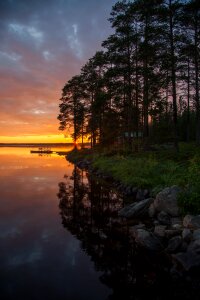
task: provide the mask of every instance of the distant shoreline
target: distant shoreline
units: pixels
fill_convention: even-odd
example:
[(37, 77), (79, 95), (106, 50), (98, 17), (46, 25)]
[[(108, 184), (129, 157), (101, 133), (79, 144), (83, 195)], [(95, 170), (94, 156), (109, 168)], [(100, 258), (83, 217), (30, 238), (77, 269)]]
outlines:
[(31, 147), (48, 146), (52, 146), (50, 147), (57, 146), (55, 147), (59, 146), (60, 148), (60, 146), (64, 147), (73, 145), (73, 143), (0, 143), (0, 147)]
[[(72, 146), (75, 144), (71, 143), (0, 143), (0, 147), (38, 147), (42, 146), (57, 147), (61, 147)], [(89, 143), (85, 143), (86, 146)]]

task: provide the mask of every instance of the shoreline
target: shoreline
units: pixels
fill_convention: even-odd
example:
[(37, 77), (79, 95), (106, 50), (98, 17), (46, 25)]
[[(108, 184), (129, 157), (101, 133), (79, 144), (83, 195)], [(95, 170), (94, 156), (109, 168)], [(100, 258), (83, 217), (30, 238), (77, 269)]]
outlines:
[[(97, 167), (99, 162), (98, 160), (103, 160), (103, 158), (94, 153), (90, 150), (68, 152), (67, 159), (78, 167), (87, 171), (96, 177), (112, 185), (117, 190), (128, 197), (130, 202), (126, 205), (118, 212), (118, 216), (125, 220), (131, 233), (131, 237), (138, 246), (152, 253), (162, 254), (168, 258), (172, 266), (170, 272), (172, 276), (180, 278), (183, 276), (191, 276), (195, 270), (199, 270), (200, 266), (200, 254), (198, 250), (198, 245), (200, 245), (200, 215), (196, 214), (183, 214), (179, 206), (178, 201), (179, 195), (183, 190), (175, 184), (167, 187), (162, 188), (157, 193), (150, 188), (144, 188), (127, 185), (115, 178), (110, 170), (110, 164), (107, 165), (107, 173), (106, 168), (102, 169)], [(153, 225), (146, 226), (147, 223)], [(133, 225), (133, 221), (137, 223)]]
[(63, 143), (2, 143), (1, 142), (0, 147), (30, 147), (47, 146), (52, 146), (50, 147), (54, 146), (58, 147), (58, 146), (60, 147), (73, 146), (73, 143), (65, 143), (67, 144)]

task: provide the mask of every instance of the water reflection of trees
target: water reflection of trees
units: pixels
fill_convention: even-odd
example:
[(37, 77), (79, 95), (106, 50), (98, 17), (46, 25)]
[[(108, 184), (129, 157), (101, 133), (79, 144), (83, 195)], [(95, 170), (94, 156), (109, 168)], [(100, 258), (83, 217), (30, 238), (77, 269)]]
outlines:
[(108, 188), (103, 187), (99, 181), (93, 179), (87, 175), (81, 170), (75, 167), (72, 174), (71, 178), (66, 178), (66, 181), (59, 183), (59, 190), (58, 197), (60, 201), (59, 206), (61, 210), (61, 214), (64, 226), (77, 226), (81, 231), (83, 225), (83, 229), (88, 228), (88, 230), (93, 232), (97, 232), (101, 235), (108, 233), (112, 228), (114, 222), (116, 226), (119, 225), (119, 220), (117, 216), (117, 212), (122, 205), (123, 200), (118, 198), (117, 194)]
[(143, 299), (147, 293), (158, 299), (168, 299), (158, 295), (166, 285), (166, 280), (169, 280), (168, 273), (155, 259), (140, 250), (139, 252), (129, 234), (127, 225), (122, 220), (118, 218), (117, 213), (119, 209), (123, 204), (123, 200), (108, 186), (102, 185), (101, 181), (92, 177), (76, 167), (75, 167), (71, 178), (66, 177), (64, 182), (59, 183), (59, 193), (58, 193), (60, 213), (62, 218), (62, 224), (74, 235), (81, 241), (81, 245), (84, 250), (91, 258), (94, 263), (97, 270), (102, 272), (100, 281), (113, 289), (113, 295), (108, 299)]

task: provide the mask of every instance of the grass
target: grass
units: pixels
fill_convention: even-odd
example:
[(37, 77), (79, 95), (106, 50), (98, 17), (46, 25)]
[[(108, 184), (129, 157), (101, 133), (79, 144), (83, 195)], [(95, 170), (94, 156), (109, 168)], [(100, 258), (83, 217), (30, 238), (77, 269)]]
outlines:
[(114, 179), (122, 181), (122, 183), (133, 186), (143, 188), (151, 188), (160, 187), (160, 188), (176, 184), (181, 186), (185, 184), (184, 168), (181, 164), (169, 160), (163, 161), (151, 156), (142, 158), (125, 157), (123, 158), (114, 156), (116, 157), (100, 157), (96, 158), (93, 164), (96, 167), (105, 172), (109, 172), (113, 177)]
[(119, 181), (125, 185), (134, 187), (147, 188), (151, 189), (153, 193), (155, 193), (168, 186), (177, 185), (182, 187), (183, 191), (179, 197), (179, 204), (182, 209), (183, 213), (200, 213), (200, 149), (193, 144), (180, 144), (180, 151), (177, 155), (172, 149), (157, 149), (153, 151), (143, 152), (126, 155), (122, 153), (118, 153), (109, 151), (92, 151), (88, 149), (71, 152), (68, 157), (74, 162), (84, 159), (91, 160), (94, 167), (112, 176), (115, 180)]

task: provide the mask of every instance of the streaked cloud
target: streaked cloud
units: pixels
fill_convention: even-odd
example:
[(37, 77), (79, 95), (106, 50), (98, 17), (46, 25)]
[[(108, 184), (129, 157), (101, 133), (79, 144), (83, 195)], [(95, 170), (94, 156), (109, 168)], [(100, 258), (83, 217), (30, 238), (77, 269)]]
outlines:
[(74, 52), (77, 57), (77, 58), (81, 59), (83, 57), (83, 53), (80, 41), (78, 35), (78, 25), (76, 24), (72, 24), (71, 28), (68, 29), (67, 35), (67, 39), (69, 43), (70, 47)]
[(15, 24), (12, 23), (7, 26), (9, 26), (9, 30), (14, 33), (21, 37), (27, 39), (25, 38), (30, 37), (32, 38), (38, 42), (41, 43), (43, 40), (43, 33), (35, 28), (31, 26), (28, 26), (20, 24), (15, 23)]
[(47, 6), (47, 2), (43, 0), (38, 0), (30, 1), (24, 0), (10, 1), (0, 1), (0, 111), (1, 117), (0, 136), (22, 135), (27, 134), (30, 136), (37, 135), (54, 135), (59, 134), (57, 117), (59, 100), (61, 94), (61, 90), (66, 81), (74, 75), (78, 74), (82, 65), (100, 48), (101, 43), (111, 32), (110, 23), (107, 21), (112, 5), (117, 1), (113, 0), (88, 0), (84, 1), (80, 0), (49, 0)]
[(16, 62), (20, 60), (21, 59), (21, 55), (17, 54), (13, 52), (9, 53), (10, 52), (4, 52), (0, 51), (0, 60), (4, 61), (5, 60), (9, 60), (13, 62)]

